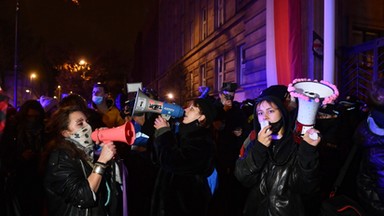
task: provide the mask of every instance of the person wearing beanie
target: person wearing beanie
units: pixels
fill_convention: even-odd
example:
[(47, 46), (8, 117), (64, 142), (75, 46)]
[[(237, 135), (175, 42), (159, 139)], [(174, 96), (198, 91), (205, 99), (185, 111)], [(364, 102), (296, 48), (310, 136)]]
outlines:
[(156, 129), (155, 134), (154, 146), (155, 154), (158, 160), (159, 169), (152, 199), (151, 216), (177, 216), (181, 215), (186, 216), (203, 216), (207, 215), (211, 194), (209, 187), (207, 177), (213, 172), (213, 160), (214, 144), (209, 127), (215, 117), (215, 110), (212, 103), (206, 99), (199, 98), (191, 101), (185, 110), (185, 114), (180, 125), (177, 133), (171, 131), (170, 125), (165, 119), (160, 116), (156, 118), (154, 125)]
[(362, 149), (362, 154), (359, 172), (357, 176), (357, 194), (360, 202), (369, 215), (384, 215), (384, 134), (384, 77), (374, 81), (370, 91), (370, 100), (371, 108), (370, 115), (363, 121), (360, 124), (357, 128), (354, 135), (354, 140), (358, 146), (358, 147)]
[(294, 215), (301, 216), (305, 215), (303, 195), (310, 194), (314, 192), (318, 187), (319, 180), (318, 171), (319, 163), (318, 152), (316, 147), (321, 140), (320, 135), (316, 140), (309, 138), (309, 134), (320, 132), (313, 128), (309, 129), (304, 135), (300, 144), (297, 144), (294, 140), (292, 128), (290, 126), (290, 120), (288, 112), (280, 99), (273, 96), (264, 96), (256, 100), (255, 107), (255, 136), (252, 140), (236, 163), (235, 176), (246, 187), (250, 189), (244, 206), (243, 213), (244, 216), (274, 215), (289, 216)]

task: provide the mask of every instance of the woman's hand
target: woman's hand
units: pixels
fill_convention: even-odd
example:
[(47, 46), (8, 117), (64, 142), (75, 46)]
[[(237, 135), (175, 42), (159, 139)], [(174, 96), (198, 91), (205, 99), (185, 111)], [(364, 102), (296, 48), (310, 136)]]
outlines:
[(307, 142), (309, 144), (313, 146), (317, 146), (320, 142), (321, 141), (320, 132), (317, 130), (313, 128), (312, 128), (308, 130), (307, 130), (303, 137), (303, 140)]
[(154, 126), (157, 130), (164, 127), (170, 127), (168, 122), (161, 116), (159, 116), (155, 119)]
[[(102, 127), (95, 129), (94, 133), (95, 132), (99, 130), (105, 130), (110, 128), (107, 127)], [(94, 140), (95, 144), (100, 145), (102, 144), (100, 140), (96, 139), (98, 140)]]
[(116, 152), (116, 148), (112, 141), (107, 143), (103, 143), (100, 145), (102, 148), (98, 161), (99, 162), (103, 163), (107, 163), (109, 161), (115, 156)]
[(272, 131), (270, 130), (271, 126), (272, 125), (268, 125), (266, 126), (262, 129), (259, 131), (257, 140), (265, 146), (268, 147), (271, 145), (272, 135)]

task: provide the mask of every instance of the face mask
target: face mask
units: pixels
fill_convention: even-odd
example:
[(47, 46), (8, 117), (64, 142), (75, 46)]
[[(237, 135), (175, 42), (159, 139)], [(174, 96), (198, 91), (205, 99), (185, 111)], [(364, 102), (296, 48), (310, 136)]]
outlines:
[(90, 125), (84, 122), (84, 127), (81, 128), (74, 133), (70, 135), (70, 139), (75, 141), (77, 142), (83, 147), (87, 149), (93, 149), (93, 142), (91, 137), (92, 129)]
[(282, 127), (283, 126), (283, 122), (282, 117), (280, 120), (274, 123), (270, 123), (271, 127), (270, 129), (272, 132), (272, 134), (277, 134)]
[(101, 96), (93, 96), (92, 99), (93, 102), (97, 105), (101, 104), (103, 100), (103, 97)]

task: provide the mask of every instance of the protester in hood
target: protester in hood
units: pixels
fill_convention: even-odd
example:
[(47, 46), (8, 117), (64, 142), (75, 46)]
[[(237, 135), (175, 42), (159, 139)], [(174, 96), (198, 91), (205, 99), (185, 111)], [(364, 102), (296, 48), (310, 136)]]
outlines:
[(235, 175), (240, 182), (245, 186), (250, 188), (244, 208), (243, 215), (248, 216), (259, 216), (274, 215), (289, 216), (293, 215), (300, 216), (305, 216), (304, 204), (302, 198), (303, 194), (312, 193), (318, 185), (319, 181), (317, 173), (318, 169), (318, 153), (316, 147), (320, 141), (320, 135), (316, 140), (310, 139), (308, 135), (319, 131), (313, 128), (306, 132), (300, 144), (295, 143), (292, 129), (290, 126), (290, 120), (288, 111), (280, 99), (273, 96), (265, 96), (257, 99), (255, 106), (255, 135), (241, 156), (236, 163)]

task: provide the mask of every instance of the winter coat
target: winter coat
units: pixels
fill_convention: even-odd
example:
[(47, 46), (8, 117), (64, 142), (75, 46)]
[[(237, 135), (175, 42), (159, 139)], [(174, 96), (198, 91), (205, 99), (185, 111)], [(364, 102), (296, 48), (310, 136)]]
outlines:
[[(360, 202), (365, 209), (372, 215), (384, 215), (384, 128), (378, 128), (377, 125), (372, 126), (373, 119), (368, 117), (368, 121), (363, 121), (356, 130), (354, 137), (358, 145), (363, 148), (363, 150), (359, 173), (357, 177), (357, 191)], [(381, 130), (382, 135), (380, 135), (373, 133), (369, 126), (369, 122), (371, 123), (371, 127), (376, 127), (376, 130)], [(380, 120), (384, 122), (384, 119)]]
[[(108, 193), (107, 184), (105, 180), (108, 175), (105, 173), (97, 193), (93, 193), (90, 187), (87, 179), (92, 171), (92, 167), (86, 161), (76, 157), (77, 158), (70, 157), (66, 149), (60, 148), (52, 151), (50, 155), (47, 167), (46, 174), (44, 181), (44, 186), (46, 190), (48, 209), (48, 215), (63, 216), (105, 216), (111, 214), (111, 213), (104, 204), (109, 202), (108, 208), (112, 205), (116, 204), (116, 197), (110, 194), (109, 198)], [(108, 188), (113, 191), (111, 188), (111, 184), (108, 183)], [(108, 198), (111, 200), (108, 202)]]
[(213, 170), (213, 143), (209, 129), (198, 126), (196, 121), (186, 125), (181, 123), (179, 133), (175, 136), (173, 132), (168, 128), (162, 128), (156, 131), (156, 137), (154, 142), (155, 152), (159, 162), (160, 168), (158, 173), (152, 198), (151, 211), (151, 216), (202, 216), (206, 215), (211, 195), (207, 180), (207, 176), (211, 174)]
[(117, 127), (123, 125), (125, 122), (125, 120), (121, 118), (120, 112), (116, 107), (114, 104), (114, 100), (112, 98), (108, 98), (106, 104), (107, 102), (108, 111), (104, 113), (101, 112), (97, 110), (97, 108), (96, 104), (92, 103), (92, 107), (100, 113), (102, 117), (102, 121), (108, 128)]
[[(291, 215), (300, 216), (305, 215), (304, 206), (302, 196), (312, 193), (319, 185), (318, 167), (319, 163), (318, 153), (315, 147), (302, 140), (300, 144), (295, 143), (292, 131), (286, 129), (283, 136), (280, 140), (273, 140), (269, 147), (265, 146), (257, 140), (257, 135), (260, 128), (260, 123), (255, 124), (255, 132), (256, 136), (249, 136), (253, 138), (246, 148), (244, 154), (236, 161), (235, 177), (245, 186), (250, 188), (243, 212), (244, 216), (293, 216)], [(290, 120), (288, 112), (280, 101), (273, 97), (265, 96), (268, 100), (274, 102), (279, 108), (282, 114), (284, 128), (290, 128)], [(261, 98), (260, 102), (264, 101)]]
[(318, 167), (318, 155), (316, 149), (303, 141), (297, 148), (293, 148), (289, 155), (285, 160), (277, 161), (272, 158), (271, 153), (273, 146), (268, 148), (256, 141), (249, 146), (247, 155), (237, 161), (235, 175), (242, 184), (250, 188), (250, 191), (244, 209), (244, 215), (249, 216), (264, 215), (304, 215), (304, 207), (301, 198), (301, 194), (306, 194), (310, 193), (317, 187), (318, 183), (317, 169)]

